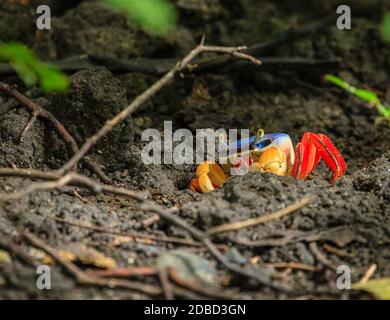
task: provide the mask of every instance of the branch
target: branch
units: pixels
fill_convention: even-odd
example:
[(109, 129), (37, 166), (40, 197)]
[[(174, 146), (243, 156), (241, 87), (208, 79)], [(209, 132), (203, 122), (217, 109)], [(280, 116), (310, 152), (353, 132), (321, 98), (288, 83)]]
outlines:
[(332, 270), (337, 270), (337, 266), (332, 263), (325, 255), (325, 254), (321, 252), (316, 243), (317, 242), (312, 242), (309, 244), (309, 248), (310, 250), (318, 261)]
[(154, 276), (158, 275), (158, 268), (156, 267), (144, 266), (135, 266), (137, 267), (123, 268), (116, 268), (97, 270), (87, 270), (86, 272), (88, 275), (102, 277), (113, 277), (124, 278), (144, 276)]
[(6, 249), (7, 251), (12, 252), (12, 254), (18, 257), (23, 261), (32, 266), (36, 268), (38, 265), (31, 257), (30, 255), (12, 241), (12, 239), (8, 240), (8, 241), (4, 239), (0, 239), (0, 248)]
[(253, 279), (261, 284), (282, 292), (291, 293), (291, 290), (283, 286), (279, 286), (258, 272), (249, 270), (242, 267), (231, 262), (225, 256), (215, 245), (208, 237), (206, 233), (193, 226), (189, 224), (183, 219), (177, 216), (155, 204), (145, 203), (141, 208), (145, 210), (159, 214), (161, 218), (172, 224), (182, 228), (188, 232), (197, 240), (202, 242), (206, 247), (212, 256), (226, 269), (232, 272), (242, 276), (246, 278)]
[[(103, 65), (115, 72), (134, 72), (154, 75), (159, 76), (169, 71), (174, 65), (175, 61), (168, 59), (134, 59), (130, 60), (113, 58), (94, 54), (88, 56), (84, 55), (51, 62), (61, 70), (68, 72), (73, 72), (85, 69), (96, 64)], [(335, 22), (337, 14), (332, 14), (320, 20), (316, 20), (292, 30), (273, 36), (271, 40), (249, 46), (245, 53), (256, 56), (260, 54), (262, 55), (278, 46), (294, 41), (311, 34), (315, 34), (320, 30)], [(197, 67), (191, 71), (200, 71), (212, 69), (234, 63), (235, 60), (228, 55), (220, 57), (210, 57), (197, 61)], [(279, 65), (285, 63), (290, 64), (295, 63), (287, 58), (263, 58), (262, 61), (265, 66), (274, 64)], [(10, 64), (0, 64), (0, 74), (12, 74), (16, 72)], [(317, 64), (316, 60), (310, 60), (309, 65)], [(273, 60), (284, 59), (278, 62)], [(335, 62), (330, 59), (329, 63)]]
[(49, 181), (31, 184), (21, 191), (9, 194), (0, 194), (0, 202), (2, 201), (17, 200), (25, 197), (36, 191), (42, 191), (61, 188), (67, 185), (87, 188), (88, 189), (96, 193), (102, 192), (125, 196), (129, 197), (138, 201), (144, 201), (149, 193), (132, 191), (125, 188), (117, 187), (100, 183), (77, 173), (71, 172), (62, 176), (59, 171), (44, 172), (42, 171), (31, 169), (22, 169), (0, 168), (0, 176), (24, 177), (34, 179), (47, 180)]
[[(115, 73), (140, 73), (155, 76), (161, 76), (174, 67), (177, 60), (169, 58), (167, 59), (150, 59), (146, 58), (126, 59), (115, 58), (107, 56), (97, 55), (91, 55), (90, 59), (83, 57), (74, 57), (70, 62), (69, 59), (56, 61), (52, 63), (58, 66), (63, 71), (70, 72), (74, 72), (96, 66), (103, 66)], [(303, 68), (328, 68), (339, 67), (343, 59), (336, 57), (332, 57), (325, 59), (318, 59), (302, 57), (267, 57), (261, 56), (261, 62), (263, 67), (261, 70), (282, 68), (296, 69)], [(193, 63), (189, 69), (183, 71), (189, 71), (193, 73), (205, 72), (216, 68), (213, 64), (209, 66), (207, 60)], [(11, 65), (5, 64), (0, 64), (0, 74), (6, 73), (6, 74), (14, 72)], [(241, 67), (247, 64), (251, 64), (250, 60), (238, 62), (232, 59), (233, 65)]]
[[(120, 279), (109, 277), (107, 278), (99, 276), (93, 272), (89, 273), (81, 269), (71, 262), (61, 257), (56, 250), (45, 243), (34, 235), (26, 231), (25, 231), (20, 235), (34, 246), (42, 250), (49, 255), (71, 275), (73, 276), (80, 285), (89, 285), (110, 288), (122, 288), (143, 293), (147, 295), (156, 296), (160, 296), (164, 293), (163, 290), (156, 286), (135, 281), (131, 281), (126, 279)], [(204, 298), (193, 294), (192, 289), (188, 290), (184, 288), (172, 285), (172, 290), (174, 294), (185, 298), (192, 299), (197, 298), (195, 299)], [(107, 270), (108, 274), (111, 270)], [(118, 273), (113, 275), (118, 276)], [(194, 290), (195, 292), (200, 290)]]
[[(0, 81), (0, 91), (1, 91), (18, 101), (22, 106), (32, 112), (32, 116), (30, 120), (24, 129), (21, 135), (21, 141), (24, 140), (28, 130), (30, 129), (38, 117), (43, 119), (51, 123), (58, 133), (70, 147), (73, 153), (76, 154), (79, 150), (78, 144), (71, 134), (67, 130), (64, 126), (52, 113), (48, 111), (38, 104), (34, 102), (16, 90), (12, 88), (7, 84)], [(86, 163), (90, 169), (94, 171), (106, 182), (110, 182), (110, 179), (106, 176), (95, 162), (90, 159), (85, 159)]]
[(47, 253), (69, 273), (74, 276), (78, 283), (84, 285), (91, 285), (107, 287), (112, 288), (123, 288), (132, 290), (144, 293), (144, 294), (156, 296), (157, 295), (161, 295), (162, 292), (160, 288), (152, 285), (122, 279), (108, 278), (103, 278), (89, 275), (81, 269), (71, 262), (65, 259), (59, 255), (57, 251), (46, 244), (41, 240), (32, 234), (26, 231), (22, 233), (23, 237), (31, 243), (31, 244)]
[(242, 229), (242, 228), (246, 228), (267, 222), (277, 219), (279, 219), (284, 216), (289, 214), (305, 206), (310, 202), (310, 198), (305, 197), (300, 200), (286, 207), (268, 215), (262, 216), (256, 218), (230, 223), (220, 225), (213, 227), (208, 230), (208, 234), (213, 234)]
[(103, 233), (125, 237), (132, 238), (138, 242), (142, 242), (142, 241), (150, 243), (150, 241), (172, 243), (190, 246), (197, 247), (202, 246), (202, 243), (187, 239), (183, 238), (162, 236), (155, 235), (151, 235), (132, 232), (122, 232), (110, 229), (108, 229), (92, 225), (82, 224), (64, 220), (60, 218), (54, 217), (45, 217), (57, 222), (80, 228), (97, 232)]
[(10, 86), (0, 81), (0, 90), (13, 98), (19, 102), (22, 106), (26, 108), (32, 112), (33, 116), (42, 118), (50, 122), (62, 137), (70, 146), (73, 153), (76, 153), (79, 149), (76, 141), (61, 123), (51, 113), (16, 90), (11, 88)]
[(74, 168), (77, 164), (98, 141), (106, 135), (116, 126), (125, 120), (129, 116), (140, 109), (143, 104), (168, 84), (173, 79), (175, 75), (185, 69), (189, 65), (192, 60), (202, 53), (206, 52), (223, 53), (228, 53), (236, 57), (250, 61), (259, 65), (261, 62), (257, 59), (247, 54), (240, 52), (247, 47), (228, 47), (208, 46), (204, 45), (204, 40), (202, 39), (201, 43), (179, 62), (167, 73), (150, 87), (134, 99), (133, 102), (113, 118), (107, 121), (103, 127), (94, 135), (87, 140), (77, 153), (76, 152), (70, 160), (60, 169), (62, 173), (66, 172)]
[(48, 190), (49, 187), (54, 188), (63, 187), (65, 184), (83, 187), (96, 192), (103, 192), (116, 194), (126, 196), (136, 200), (142, 203), (141, 208), (143, 210), (158, 214), (164, 220), (171, 224), (179, 227), (189, 232), (192, 237), (202, 243), (216, 260), (220, 262), (222, 266), (228, 270), (244, 277), (253, 279), (264, 285), (280, 291), (288, 293), (290, 290), (282, 286), (275, 284), (258, 272), (245, 269), (231, 262), (224, 256), (213, 242), (208, 238), (208, 234), (191, 225), (186, 221), (173, 213), (169, 210), (165, 209), (157, 204), (145, 202), (146, 198), (145, 193), (139, 192), (135, 192), (122, 188), (117, 188), (112, 186), (108, 186), (94, 181), (84, 176), (72, 172), (60, 177), (58, 172), (51, 172), (47, 173), (36, 170), (24, 169), (0, 169), (0, 176), (19, 176), (33, 178), (47, 179), (52, 181), (32, 184), (22, 191), (10, 194), (0, 194), (0, 202), (5, 201), (19, 199), (25, 197), (32, 192), (40, 190)]
[(158, 271), (158, 273), (162, 288), (166, 300), (174, 300), (175, 298), (172, 287), (172, 285), (171, 285), (168, 273), (167, 268), (160, 268)]
[[(264, 55), (264, 53), (276, 47), (296, 40), (310, 34), (314, 34), (323, 28), (335, 22), (336, 17), (337, 17), (336, 13), (333, 13), (321, 20), (317, 20), (313, 21), (294, 30), (288, 30), (288, 31), (275, 36), (271, 40), (251, 46), (247, 49), (245, 53), (256, 56), (260, 54)], [(216, 68), (221, 67), (234, 62), (229, 55), (220, 57), (206, 58), (198, 62), (198, 70), (202, 70)]]
[[(0, 175), (14, 175), (33, 177), (48, 178), (49, 182), (38, 183), (30, 186), (20, 192), (9, 195), (2, 196), (0, 200), (12, 198), (20, 198), (38, 190), (46, 190), (49, 188), (57, 188), (66, 185), (70, 185), (81, 186), (97, 192), (104, 192), (118, 194), (130, 197), (144, 204), (143, 209), (157, 214), (169, 223), (180, 227), (187, 231), (197, 240), (203, 243), (210, 253), (223, 267), (232, 272), (250, 279), (254, 279), (261, 284), (282, 292), (291, 293), (291, 289), (275, 284), (265, 276), (255, 270), (246, 269), (229, 261), (219, 250), (209, 238), (206, 233), (189, 224), (183, 219), (169, 211), (155, 204), (145, 204), (146, 195), (138, 193), (121, 188), (117, 188), (97, 183), (86, 177), (70, 171), (75, 168), (77, 164), (98, 141), (112, 130), (111, 129), (123, 121), (130, 115), (141, 108), (143, 104), (169, 83), (174, 77), (178, 73), (188, 67), (193, 59), (203, 52), (228, 53), (233, 56), (259, 64), (259, 60), (241, 52), (246, 47), (230, 47), (204, 46), (204, 38), (201, 43), (179, 62), (170, 71), (154, 84), (133, 100), (134, 101), (113, 118), (107, 121), (103, 127), (94, 135), (85, 142), (84, 144), (62, 168), (54, 173), (44, 173), (34, 170), (20, 170), (0, 169)], [(27, 235), (30, 241), (50, 254), (82, 283), (98, 284), (107, 285), (106, 279), (92, 279), (83, 273), (80, 273), (80, 269), (66, 261), (62, 261), (56, 252), (46, 246), (32, 235)], [(126, 285), (136, 288), (136, 285)], [(155, 288), (149, 288), (151, 293)], [(118, 286), (122, 284), (115, 282)], [(145, 291), (144, 287), (140, 289)]]

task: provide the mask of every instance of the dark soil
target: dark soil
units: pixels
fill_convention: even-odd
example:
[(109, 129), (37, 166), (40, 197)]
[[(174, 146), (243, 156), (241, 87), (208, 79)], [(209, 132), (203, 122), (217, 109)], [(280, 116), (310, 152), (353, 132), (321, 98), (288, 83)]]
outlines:
[[(259, 258), (252, 268), (297, 292), (289, 298), (302, 297), (304, 290), (322, 291), (312, 298), (363, 298), (360, 293), (349, 291), (334, 293), (337, 265), (346, 264), (351, 268), (353, 282), (359, 281), (373, 262), (378, 266), (373, 278), (390, 276), (390, 138), (390, 126), (371, 108), (324, 83), (321, 79), (326, 72), (336, 73), (358, 86), (375, 89), (383, 100), (390, 97), (390, 45), (382, 40), (377, 28), (382, 15), (390, 6), (383, 1), (353, 1), (353, 30), (341, 31), (332, 25), (316, 33), (265, 52), (268, 57), (294, 57), (324, 59), (339, 57), (344, 61), (336, 70), (311, 65), (297, 68), (231, 66), (179, 78), (148, 103), (142, 111), (116, 128), (94, 148), (91, 154), (117, 186), (149, 191), (155, 201), (167, 207), (180, 207), (179, 215), (202, 230), (224, 223), (266, 215), (295, 202), (306, 195), (313, 199), (309, 205), (285, 218), (251, 228), (216, 236), (215, 241), (230, 246), (227, 254), (233, 262), (246, 265)], [(86, 1), (54, 18), (52, 31), (35, 31), (33, 10), (0, 0), (0, 41), (21, 41), (31, 46), (44, 59), (62, 59), (84, 54), (99, 54), (119, 58), (179, 58), (194, 47), (204, 32), (208, 43), (224, 45), (251, 45), (273, 39), (275, 35), (319, 19), (335, 11), (338, 1), (327, 1), (322, 4), (304, 1), (265, 1), (245, 0), (233, 1), (215, 0), (175, 1), (180, 14), (180, 27), (166, 39), (155, 38), (146, 34), (120, 13), (112, 11), (97, 1)], [(202, 196), (186, 189), (194, 174), (195, 166), (145, 165), (140, 158), (140, 133), (147, 128), (163, 129), (163, 120), (173, 120), (175, 128), (249, 128), (254, 131), (262, 127), (267, 132), (287, 132), (296, 144), (305, 131), (321, 132), (329, 136), (345, 157), (348, 167), (347, 174), (331, 187), (328, 182), (330, 174), (323, 164), (305, 181), (268, 174), (254, 173), (232, 178), (219, 190)], [(152, 215), (137, 208), (136, 203), (118, 196), (94, 195), (87, 191), (67, 187), (60, 191), (39, 192), (19, 201), (6, 203), (0, 209), (0, 240), (8, 241), (21, 228), (26, 228), (53, 247), (58, 248), (77, 242), (93, 247), (112, 258), (122, 267), (154, 265), (159, 254), (181, 246), (161, 243), (118, 242), (115, 236), (65, 225), (49, 218), (56, 217), (72, 222), (95, 225), (111, 229), (190, 238), (187, 232), (159, 221), (146, 228), (141, 221)], [(49, 110), (63, 123), (80, 145), (155, 80), (153, 75), (113, 73), (105, 67), (94, 67), (71, 74), (72, 86), (67, 93), (46, 95), (27, 89), (14, 76), (1, 76), (2, 81), (18, 84), (20, 90)], [(19, 138), (30, 114), (4, 95), (0, 94), (0, 167), (38, 168), (46, 170), (58, 168), (70, 157), (70, 150), (50, 125), (38, 121), (22, 144)], [(58, 266), (53, 267), (52, 291), (42, 292), (35, 287), (36, 271), (13, 256), (11, 265), (0, 266), (0, 299), (88, 298), (135, 299), (150, 297), (130, 291), (80, 286)], [(221, 280), (216, 286), (239, 289), (243, 298), (283, 298), (287, 296), (226, 272), (201, 248), (197, 253), (214, 263)], [(0, 192), (12, 192), (32, 183), (28, 179), (0, 178)], [(294, 262), (315, 266), (317, 271), (279, 269), (271, 265)], [(313, 234), (318, 248), (327, 261), (320, 259), (311, 245)], [(36, 258), (32, 247), (22, 241), (21, 247)], [(158, 278), (141, 278), (137, 280), (158, 284)], [(286, 243), (280, 242), (294, 233), (300, 236)], [(87, 168), (81, 168), (82, 172), (98, 180)], [(183, 250), (194, 252), (194, 248), (182, 246)]]

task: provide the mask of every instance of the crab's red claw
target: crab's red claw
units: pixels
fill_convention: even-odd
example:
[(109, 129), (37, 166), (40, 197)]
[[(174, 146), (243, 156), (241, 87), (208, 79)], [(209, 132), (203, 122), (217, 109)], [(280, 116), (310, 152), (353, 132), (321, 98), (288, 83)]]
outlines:
[(321, 156), (334, 173), (332, 180), (332, 183), (346, 173), (346, 165), (345, 161), (340, 152), (326, 135), (322, 134), (314, 135), (314, 142), (319, 150), (322, 146)]
[[(305, 134), (301, 142), (297, 144), (295, 151), (295, 161), (293, 171), (293, 175), (298, 179), (305, 179), (313, 170), (315, 166), (314, 163), (317, 156), (315, 145), (306, 140)], [(317, 161), (316, 165), (318, 163), (318, 159)]]
[(326, 135), (322, 134), (315, 134), (307, 131), (304, 135), (300, 143), (297, 144), (295, 152), (295, 161), (293, 169), (293, 175), (298, 179), (304, 179), (314, 170), (320, 160), (323, 159), (328, 166), (334, 173), (332, 179), (332, 183), (344, 174), (346, 170), (346, 164), (339, 150), (334, 145)]

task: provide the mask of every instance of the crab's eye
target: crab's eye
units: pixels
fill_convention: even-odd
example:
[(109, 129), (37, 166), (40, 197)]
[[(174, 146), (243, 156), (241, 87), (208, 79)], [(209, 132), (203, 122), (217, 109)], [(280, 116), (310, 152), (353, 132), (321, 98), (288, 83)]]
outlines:
[(266, 139), (261, 141), (254, 146), (257, 148), (262, 149), (266, 147), (271, 144), (271, 140), (270, 139)]

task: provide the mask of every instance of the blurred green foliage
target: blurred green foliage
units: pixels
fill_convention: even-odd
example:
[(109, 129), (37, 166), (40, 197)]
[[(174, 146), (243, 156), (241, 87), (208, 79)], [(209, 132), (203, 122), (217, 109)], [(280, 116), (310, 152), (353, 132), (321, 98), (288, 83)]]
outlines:
[(388, 14), (385, 14), (381, 27), (381, 31), (382, 35), (385, 40), (390, 41), (390, 13), (386, 13)]
[(324, 76), (324, 79), (346, 91), (367, 102), (371, 105), (375, 106), (377, 109), (379, 114), (390, 121), (390, 106), (383, 105), (377, 95), (373, 92), (368, 90), (355, 88), (344, 80), (338, 77), (333, 75), (328, 74)]
[(47, 92), (54, 91), (61, 91), (66, 90), (69, 86), (70, 82), (69, 78), (54, 66), (40, 61), (30, 49), (24, 45), (17, 43), (0, 43), (0, 61), (9, 62), (26, 85), (31, 86), (37, 84), (39, 84), (42, 89)]
[(390, 278), (381, 278), (377, 279), (373, 279), (365, 283), (354, 284), (353, 289), (359, 290), (363, 290), (367, 291), (371, 293), (377, 298), (383, 300), (390, 300)]
[[(54, 66), (40, 61), (30, 49), (23, 45), (18, 43), (0, 43), (0, 61), (9, 62), (14, 68), (22, 80), (29, 86), (39, 84), (42, 89), (47, 92), (52, 91), (61, 91), (66, 90), (69, 86), (70, 82), (69, 78)], [(102, 0), (115, 8), (123, 10), (129, 14), (131, 18), (148, 32), (155, 35), (163, 36), (175, 28), (177, 21), (177, 12), (171, 3), (167, 0)]]
[(148, 32), (155, 35), (163, 36), (175, 28), (177, 20), (177, 13), (173, 5), (166, 0), (102, 0), (106, 3), (116, 8), (126, 11), (132, 19)]

